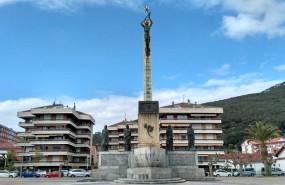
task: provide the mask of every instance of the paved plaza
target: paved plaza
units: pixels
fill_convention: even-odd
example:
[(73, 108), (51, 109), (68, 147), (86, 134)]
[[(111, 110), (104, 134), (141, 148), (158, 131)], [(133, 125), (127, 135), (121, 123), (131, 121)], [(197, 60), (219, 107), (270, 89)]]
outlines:
[[(188, 181), (184, 183), (180, 183), (178, 184), (185, 185), (284, 185), (285, 183), (285, 177), (229, 177), (231, 178), (225, 177), (219, 177), (221, 178), (217, 178), (216, 177), (217, 181), (200, 181), (198, 182)], [(109, 181), (101, 182), (76, 182), (81, 178), (62, 178), (58, 179), (54, 178), (50, 179), (44, 178), (1, 178), (0, 181), (0, 185), (90, 185), (95, 184), (93, 185), (102, 184), (116, 184), (118, 183), (108, 182)]]

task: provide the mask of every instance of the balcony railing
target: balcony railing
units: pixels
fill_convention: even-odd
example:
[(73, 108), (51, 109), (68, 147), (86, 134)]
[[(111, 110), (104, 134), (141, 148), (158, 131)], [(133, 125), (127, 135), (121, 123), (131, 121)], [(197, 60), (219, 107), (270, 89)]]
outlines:
[(221, 120), (221, 118), (160, 118), (160, 120)]

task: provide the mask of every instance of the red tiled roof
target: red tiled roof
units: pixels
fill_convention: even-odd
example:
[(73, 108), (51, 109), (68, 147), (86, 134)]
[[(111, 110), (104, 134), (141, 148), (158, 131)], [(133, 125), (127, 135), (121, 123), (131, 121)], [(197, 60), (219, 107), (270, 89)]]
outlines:
[(276, 152), (275, 156), (278, 157), (278, 156), (285, 148), (285, 146), (283, 146)]
[(270, 143), (276, 143), (281, 142), (285, 142), (285, 138), (281, 137), (277, 137), (279, 138), (274, 138), (268, 141)]
[(245, 153), (226, 153), (228, 154), (223, 154), (219, 155), (220, 159), (226, 159), (224, 158), (231, 159), (232, 159), (238, 156), (239, 157), (243, 157), (245, 159), (251, 158), (252, 163), (253, 162), (257, 162), (261, 161), (261, 159), (262, 157), (260, 153), (251, 153), (253, 154)]

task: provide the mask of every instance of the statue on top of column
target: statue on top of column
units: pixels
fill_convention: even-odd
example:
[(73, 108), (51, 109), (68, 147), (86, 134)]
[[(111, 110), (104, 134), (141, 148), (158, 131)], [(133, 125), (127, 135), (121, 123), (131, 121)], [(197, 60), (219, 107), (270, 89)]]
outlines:
[(153, 23), (150, 17), (151, 12), (150, 11), (149, 7), (146, 6), (145, 9), (146, 14), (147, 14), (145, 18), (141, 23), (141, 24), (144, 29), (144, 34), (145, 48), (145, 52), (146, 56), (150, 56), (150, 29)]

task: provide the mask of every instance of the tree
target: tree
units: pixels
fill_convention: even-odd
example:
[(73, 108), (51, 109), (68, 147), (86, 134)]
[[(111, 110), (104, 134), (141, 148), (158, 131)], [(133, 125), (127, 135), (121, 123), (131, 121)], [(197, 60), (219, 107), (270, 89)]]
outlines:
[(100, 146), (101, 144), (101, 132), (95, 132), (97, 133), (93, 134), (93, 143), (92, 141), (94, 147), (96, 145)]
[(14, 148), (10, 148), (7, 152), (7, 154), (6, 158), (7, 164), (6, 169), (10, 171), (14, 170), (15, 169), (14, 164), (14, 163), (16, 160), (16, 153)]
[(42, 151), (41, 153), (39, 149), (38, 148), (35, 152), (34, 160), (36, 163), (40, 163), (38, 162), (44, 157)]
[(217, 163), (219, 160), (219, 155), (217, 154), (208, 154), (208, 158), (209, 162), (208, 164), (209, 168), (209, 176), (212, 177), (213, 175), (213, 165)]
[(252, 125), (248, 126), (250, 127), (245, 130), (247, 130), (249, 135), (248, 138), (250, 140), (254, 140), (259, 142), (261, 150), (262, 160), (263, 163), (265, 168), (265, 175), (267, 176), (271, 176), (271, 166), (273, 162), (271, 158), (271, 155), (268, 154), (266, 143), (269, 140), (276, 137), (280, 136), (280, 132), (279, 128), (271, 123), (261, 122), (263, 121), (259, 121), (255, 123), (257, 124)]

